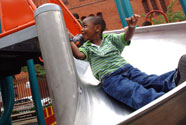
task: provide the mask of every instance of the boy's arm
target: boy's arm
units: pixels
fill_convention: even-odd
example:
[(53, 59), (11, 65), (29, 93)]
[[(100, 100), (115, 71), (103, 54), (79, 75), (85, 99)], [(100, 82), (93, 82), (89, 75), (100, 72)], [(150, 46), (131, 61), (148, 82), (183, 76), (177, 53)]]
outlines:
[(82, 60), (86, 58), (84, 57), (86, 57), (84, 53), (80, 51), (78, 47), (75, 45), (73, 41), (70, 41), (70, 43), (74, 57), (78, 59), (82, 59)]
[(73, 56), (78, 59), (85, 59), (85, 57), (86, 57), (84, 53), (83, 54), (75, 44), (73, 40), (73, 36), (74, 37), (69, 31), (68, 29), (68, 34), (70, 41), (71, 48), (73, 53)]
[(132, 37), (135, 31), (135, 28), (138, 20), (140, 16), (136, 14), (134, 14), (134, 15), (128, 18), (126, 18), (127, 23), (128, 25), (128, 29), (125, 34), (124, 39), (127, 41), (131, 40)]

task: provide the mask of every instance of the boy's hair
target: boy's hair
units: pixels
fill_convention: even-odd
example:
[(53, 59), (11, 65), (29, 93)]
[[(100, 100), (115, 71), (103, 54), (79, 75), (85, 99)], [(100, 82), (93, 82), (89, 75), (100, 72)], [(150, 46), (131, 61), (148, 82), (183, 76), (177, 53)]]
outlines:
[(153, 24), (149, 21), (145, 21), (142, 25), (143, 26), (148, 26)]
[(78, 19), (79, 19), (79, 14), (75, 13), (72, 13), (75, 18)]
[(87, 16), (82, 16), (81, 18), (82, 22), (86, 17)]
[(97, 12), (96, 15), (102, 17), (102, 15), (103, 17), (102, 12)]
[(93, 14), (89, 14), (88, 17), (91, 16), (96, 16)]
[(91, 16), (86, 18), (90, 18), (88, 19), (92, 21), (94, 25), (101, 25), (101, 34), (106, 28), (106, 24), (103, 18), (99, 16)]

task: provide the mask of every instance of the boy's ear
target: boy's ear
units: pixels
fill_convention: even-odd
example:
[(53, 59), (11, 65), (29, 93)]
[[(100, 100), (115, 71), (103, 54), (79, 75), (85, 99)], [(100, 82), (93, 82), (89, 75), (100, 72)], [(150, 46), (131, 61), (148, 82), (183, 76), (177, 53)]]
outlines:
[(99, 24), (95, 26), (96, 32), (102, 31), (101, 30), (101, 25)]

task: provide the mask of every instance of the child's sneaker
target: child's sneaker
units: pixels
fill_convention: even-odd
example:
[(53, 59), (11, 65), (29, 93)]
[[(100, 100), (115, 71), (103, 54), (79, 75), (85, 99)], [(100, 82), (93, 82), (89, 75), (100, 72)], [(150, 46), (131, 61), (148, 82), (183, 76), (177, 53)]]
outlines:
[(185, 80), (186, 82), (186, 54), (182, 56), (179, 61), (178, 66), (178, 75), (179, 79), (177, 85), (178, 85), (184, 82)]

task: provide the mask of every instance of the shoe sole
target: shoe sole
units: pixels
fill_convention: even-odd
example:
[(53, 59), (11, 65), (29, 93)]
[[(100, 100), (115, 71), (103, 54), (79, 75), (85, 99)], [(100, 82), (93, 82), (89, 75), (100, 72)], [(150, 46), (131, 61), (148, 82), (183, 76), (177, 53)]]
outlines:
[(180, 76), (180, 81), (179, 79), (178, 85), (184, 82), (185, 80), (186, 82), (186, 54), (182, 56), (179, 61), (178, 66), (178, 72)]

